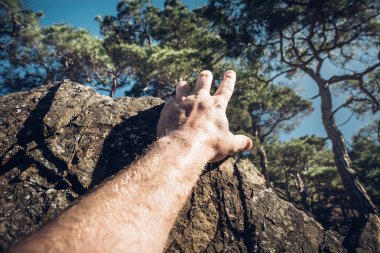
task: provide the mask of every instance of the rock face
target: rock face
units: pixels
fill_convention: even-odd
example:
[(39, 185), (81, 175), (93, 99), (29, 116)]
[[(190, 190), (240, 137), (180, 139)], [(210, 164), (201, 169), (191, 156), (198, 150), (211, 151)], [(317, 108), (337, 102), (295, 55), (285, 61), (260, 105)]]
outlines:
[(344, 252), (338, 240), (333, 236), (324, 232), (322, 228), (318, 223), (290, 204), (278, 198), (274, 192), (265, 188), (263, 179), (252, 164), (247, 161), (236, 161), (232, 159), (228, 159), (216, 169), (203, 174), (177, 221), (168, 240), (167, 251), (172, 252)]
[(155, 139), (154, 133), (161, 107), (162, 100), (154, 98), (147, 98), (139, 99), (127, 98), (116, 100), (100, 95), (95, 91), (85, 86), (69, 82), (65, 82), (39, 88), (27, 93), (16, 93), (0, 98), (0, 239), (0, 253), (4, 251), (22, 237), (35, 230), (42, 224), (59, 213), (70, 203), (89, 188), (111, 175), (133, 160), (136, 156), (141, 154), (145, 147)]
[(359, 236), (357, 243), (356, 252), (361, 253), (376, 253), (380, 252), (380, 217), (372, 214), (368, 217), (368, 220), (363, 223), (364, 226), (362, 231)]
[[(41, 87), (30, 92), (11, 94), (0, 98), (0, 253), (5, 251), (24, 236), (34, 231), (42, 224), (55, 216), (80, 195), (130, 163), (135, 157), (142, 154), (144, 149), (155, 139), (155, 129), (163, 101), (159, 99), (148, 97), (136, 99), (132, 98), (114, 99), (97, 94), (93, 89), (69, 81)], [(342, 239), (330, 232), (324, 231), (321, 225), (291, 204), (281, 199), (271, 190), (265, 189), (263, 179), (255, 168), (249, 161), (230, 158), (220, 164), (209, 165), (205, 170), (183, 208), (167, 241), (166, 252), (346, 252), (341, 245)], [(361, 240), (363, 247), (368, 247), (366, 240)]]

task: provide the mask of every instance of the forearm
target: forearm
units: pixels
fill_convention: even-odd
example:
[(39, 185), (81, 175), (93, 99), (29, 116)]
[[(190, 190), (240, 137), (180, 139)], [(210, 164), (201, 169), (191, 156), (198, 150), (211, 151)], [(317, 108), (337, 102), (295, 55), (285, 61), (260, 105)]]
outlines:
[(85, 197), (55, 220), (14, 249), (14, 252), (132, 252), (159, 252), (163, 250), (164, 244), (177, 215), (205, 165), (212, 154), (207, 153), (208, 149), (203, 149), (200, 141), (190, 141), (186, 133), (176, 131), (158, 140), (143, 157), (92, 193)]

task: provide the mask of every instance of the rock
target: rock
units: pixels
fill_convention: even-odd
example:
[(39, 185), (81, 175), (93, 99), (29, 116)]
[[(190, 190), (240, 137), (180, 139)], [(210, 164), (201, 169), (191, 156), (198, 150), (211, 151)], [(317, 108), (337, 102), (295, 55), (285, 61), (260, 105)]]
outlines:
[(167, 242), (167, 252), (344, 252), (340, 241), (333, 235), (324, 231), (321, 225), (291, 204), (281, 199), (270, 189), (265, 188), (264, 179), (252, 164), (246, 160), (237, 161), (230, 157), (217, 168), (202, 175), (190, 197), (180, 214)]
[(360, 234), (358, 240), (358, 244), (356, 248), (356, 252), (359, 253), (376, 253), (380, 252), (380, 217), (377, 215), (371, 214), (368, 218), (364, 223), (364, 226), (361, 233)]
[[(67, 81), (59, 83), (40, 87), (29, 92), (11, 94), (0, 98), (0, 252), (6, 251), (10, 246), (54, 217), (77, 198), (90, 188), (112, 175), (142, 154), (144, 150), (155, 138), (155, 129), (163, 101), (153, 97), (113, 99), (100, 95), (89, 87)], [(264, 188), (264, 181), (261, 175), (249, 161), (242, 159), (229, 158), (222, 163), (209, 165), (205, 170), (178, 217), (167, 241), (166, 252), (344, 252), (339, 235), (324, 230), (318, 222), (279, 197), (272, 190)]]
[(0, 252), (3, 252), (22, 237), (37, 229), (40, 225), (54, 217), (89, 188), (111, 175), (133, 160), (137, 156), (142, 154), (145, 147), (155, 139), (155, 129), (163, 100), (149, 97), (140, 99), (126, 98), (114, 100), (109, 97), (100, 95), (94, 90), (88, 87), (66, 81), (58, 84), (45, 86), (29, 92), (11, 94), (0, 98), (0, 244)]

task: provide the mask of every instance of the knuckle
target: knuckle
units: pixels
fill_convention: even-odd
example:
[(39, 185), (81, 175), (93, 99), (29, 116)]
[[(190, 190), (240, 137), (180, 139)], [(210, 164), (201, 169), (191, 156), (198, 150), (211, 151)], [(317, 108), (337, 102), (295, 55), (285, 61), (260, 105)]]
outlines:
[(238, 152), (239, 150), (234, 146), (233, 146), (229, 148), (228, 153), (230, 155), (232, 155)]
[(188, 85), (187, 81), (180, 81), (175, 84), (178, 86), (183, 86)]
[(216, 96), (215, 99), (215, 104), (217, 108), (225, 109), (227, 106), (227, 102), (225, 98), (220, 96)]
[(222, 130), (226, 128), (226, 122), (222, 119), (216, 119), (214, 123), (216, 128), (219, 130)]
[(197, 107), (199, 111), (200, 110), (203, 111), (207, 109), (208, 106), (207, 105), (204, 101), (199, 101), (201, 102), (197, 103)]
[(222, 91), (225, 92), (225, 91), (232, 92), (233, 90), (233, 89), (232, 85), (225, 81), (220, 84), (220, 89), (224, 90)]

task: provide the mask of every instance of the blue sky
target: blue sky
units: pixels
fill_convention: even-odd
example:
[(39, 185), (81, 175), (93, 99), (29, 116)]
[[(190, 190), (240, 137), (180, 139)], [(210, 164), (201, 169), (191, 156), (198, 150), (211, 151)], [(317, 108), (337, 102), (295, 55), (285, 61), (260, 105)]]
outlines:
[[(84, 28), (88, 30), (93, 34), (100, 37), (98, 26), (94, 18), (99, 15), (103, 16), (108, 15), (116, 14), (116, 7), (118, 0), (24, 0), (25, 5), (29, 8), (35, 11), (43, 11), (45, 15), (41, 20), (42, 24), (47, 26), (57, 23), (67, 23), (79, 28)], [(309, 134), (315, 134), (319, 136), (326, 136), (321, 120), (320, 103), (319, 98), (313, 100), (313, 104), (315, 109), (313, 113), (309, 116), (304, 118), (299, 126), (294, 131), (289, 134), (282, 134), (280, 139), (284, 140)], [(308, 98), (312, 97), (317, 94), (317, 87), (309, 77), (302, 77), (294, 81), (292, 85), (303, 97)], [(364, 115), (361, 119), (352, 118), (350, 122), (340, 127), (347, 141), (350, 141), (352, 134), (362, 127), (366, 125), (371, 121), (373, 116), (368, 115)], [(183, 2), (192, 9), (204, 4), (208, 1), (202, 0), (184, 0)], [(337, 124), (345, 121), (351, 114), (348, 110), (342, 110), (336, 116)], [(333, 101), (336, 107), (345, 100), (343, 97), (339, 97)], [(159, 7), (163, 7), (163, 0), (153, 0), (153, 4)], [(324, 69), (324, 75), (330, 75), (329, 68)], [(122, 96), (123, 91), (119, 91), (115, 96)], [(376, 117), (379, 118), (379, 113)]]
[[(42, 10), (45, 14), (41, 21), (43, 25), (50, 25), (61, 22), (71, 24), (76, 27), (85, 28), (91, 32), (92, 34), (100, 36), (97, 22), (93, 19), (99, 15), (103, 16), (112, 14), (116, 14), (116, 6), (119, 0), (23, 0), (26, 6), (35, 11), (39, 11)], [(206, 3), (208, 1), (200, 0), (185, 0), (184, 2), (188, 7), (193, 8), (200, 6)], [(154, 5), (162, 8), (164, 1), (160, 0), (153, 0)]]

